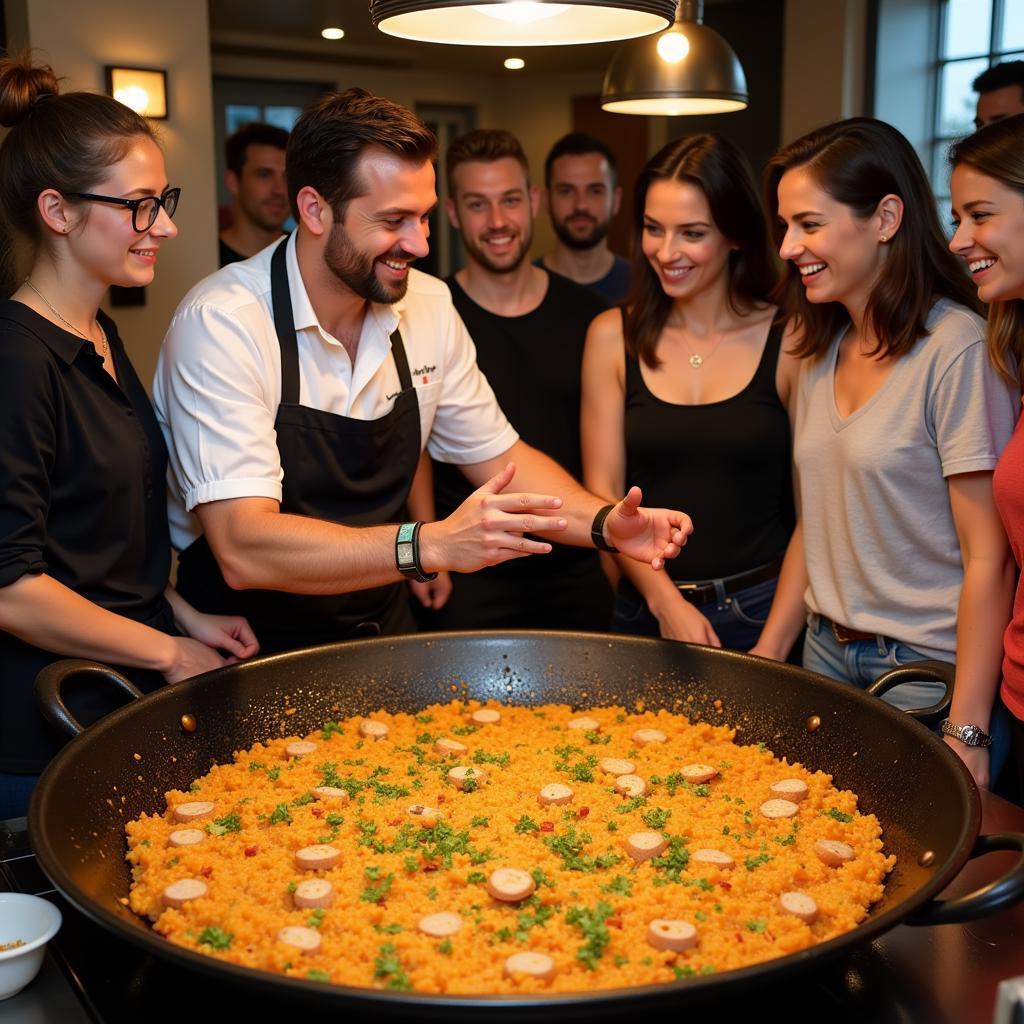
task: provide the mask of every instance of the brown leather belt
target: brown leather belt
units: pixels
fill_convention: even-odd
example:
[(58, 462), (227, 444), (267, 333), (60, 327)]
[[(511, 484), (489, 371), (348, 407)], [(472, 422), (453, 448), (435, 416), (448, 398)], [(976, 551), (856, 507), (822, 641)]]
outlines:
[(876, 641), (879, 634), (846, 627), (821, 615), (821, 620), (828, 624), (833, 636), (837, 642), (844, 645), (857, 641)]
[[(746, 572), (725, 577), (720, 580), (727, 596), (762, 582), (777, 578), (781, 569), (783, 558), (781, 556), (769, 563)], [(685, 599), (695, 605), (703, 605), (717, 600), (716, 580), (692, 581), (676, 581), (675, 585)]]

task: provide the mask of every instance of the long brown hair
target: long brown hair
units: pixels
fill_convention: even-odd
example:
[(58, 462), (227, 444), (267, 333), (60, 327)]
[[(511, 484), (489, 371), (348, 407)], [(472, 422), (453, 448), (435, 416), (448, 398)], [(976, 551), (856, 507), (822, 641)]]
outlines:
[[(1024, 203), (1024, 113), (993, 122), (957, 143), (950, 150), (949, 159), (951, 167), (966, 165), (1016, 191)], [(1024, 389), (1024, 298), (1002, 301), (992, 301), (988, 311), (987, 350), (993, 366), (1008, 381)]]
[(149, 122), (126, 106), (106, 95), (82, 92), (60, 93), (58, 80), (50, 66), (33, 66), (29, 53), (0, 60), (0, 125), (11, 129), (0, 147), (0, 258), (4, 258), (4, 275), (14, 281), (12, 238), (3, 236), (10, 232), (34, 254), (46, 237), (37, 209), (38, 195), (49, 187), (63, 194), (94, 191), (94, 185), (103, 178), (105, 171), (125, 157), (134, 139), (140, 136), (155, 138)]
[[(911, 350), (919, 339), (927, 335), (926, 319), (936, 300), (944, 296), (979, 313), (982, 309), (961, 262), (949, 252), (926, 174), (912, 146), (901, 133), (887, 123), (870, 118), (852, 118), (822, 127), (783, 147), (768, 163), (765, 173), (765, 204), (780, 245), (785, 232), (778, 219), (778, 184), (787, 170), (805, 166), (820, 188), (863, 220), (873, 215), (884, 196), (894, 194), (904, 201), (904, 215), (898, 232), (887, 242), (888, 257), (869, 298), (864, 315), (879, 342), (871, 355), (901, 355)], [(808, 301), (796, 267), (791, 264), (782, 278), (774, 298), (803, 334), (792, 350), (800, 357), (814, 357), (824, 352), (838, 332), (850, 323), (846, 309), (838, 302), (815, 304)]]
[(694, 184), (706, 197), (715, 226), (737, 248), (729, 253), (729, 305), (741, 315), (769, 301), (777, 274), (751, 168), (743, 153), (731, 142), (715, 134), (695, 134), (671, 142), (647, 162), (635, 185), (633, 240), (632, 288), (624, 313), (624, 339), (627, 353), (654, 368), (660, 363), (655, 350), (674, 301), (665, 294), (658, 277), (641, 250), (646, 199), (650, 186), (658, 180)]

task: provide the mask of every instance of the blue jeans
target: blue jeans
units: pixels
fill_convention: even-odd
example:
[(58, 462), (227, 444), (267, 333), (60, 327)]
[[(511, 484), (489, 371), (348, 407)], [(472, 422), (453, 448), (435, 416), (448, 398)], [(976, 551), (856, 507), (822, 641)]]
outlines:
[[(759, 583), (727, 596), (720, 581), (715, 581), (719, 600), (694, 607), (708, 619), (725, 648), (747, 651), (757, 642), (770, 608), (777, 584), (777, 578)], [(615, 599), (611, 627), (613, 632), (658, 637), (660, 633), (657, 620), (649, 610), (644, 600), (631, 588), (620, 587)]]
[(39, 779), (39, 775), (28, 775), (4, 773), (0, 773), (0, 820), (26, 816), (30, 797)]
[[(914, 661), (931, 660), (930, 656), (900, 642), (878, 635), (872, 640), (856, 640), (842, 645), (834, 636), (830, 626), (821, 616), (811, 613), (808, 618), (803, 659), (804, 668), (864, 689), (889, 670)], [(927, 707), (940, 700), (945, 690), (944, 683), (922, 680), (905, 683), (895, 687), (882, 696), (882, 700), (904, 711)], [(1010, 742), (1009, 725), (1000, 701), (996, 700), (988, 731), (993, 739), (990, 755), (990, 778), (994, 783), (1009, 753)]]

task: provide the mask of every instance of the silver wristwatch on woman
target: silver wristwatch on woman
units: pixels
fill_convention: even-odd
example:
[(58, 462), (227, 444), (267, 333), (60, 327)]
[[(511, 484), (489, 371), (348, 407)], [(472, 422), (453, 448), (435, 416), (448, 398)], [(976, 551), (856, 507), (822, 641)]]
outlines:
[(946, 719), (940, 723), (940, 730), (943, 734), (951, 736), (968, 746), (990, 747), (993, 743), (991, 736), (974, 724), (957, 725)]

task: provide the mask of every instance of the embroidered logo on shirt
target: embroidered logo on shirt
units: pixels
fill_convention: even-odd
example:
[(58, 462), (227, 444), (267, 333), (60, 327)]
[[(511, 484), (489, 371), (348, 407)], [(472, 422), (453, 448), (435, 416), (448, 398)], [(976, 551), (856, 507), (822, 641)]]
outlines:
[(429, 375), (436, 371), (436, 365), (424, 365), (423, 367), (417, 368), (412, 371), (413, 376), (421, 375), (421, 383), (425, 385), (429, 383), (430, 379)]

